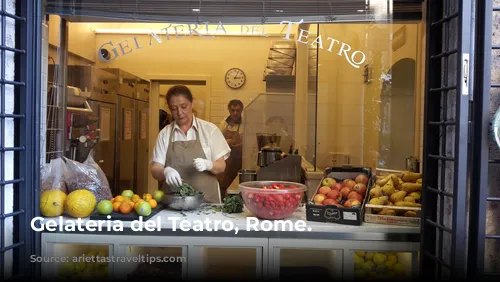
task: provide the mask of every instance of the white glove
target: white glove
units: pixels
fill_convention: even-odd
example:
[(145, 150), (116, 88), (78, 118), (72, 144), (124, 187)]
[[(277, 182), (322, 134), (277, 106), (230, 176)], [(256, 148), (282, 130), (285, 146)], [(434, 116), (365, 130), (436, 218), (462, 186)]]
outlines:
[(170, 167), (166, 167), (164, 170), (164, 174), (166, 181), (166, 183), (170, 186), (178, 187), (182, 185), (182, 182), (180, 174), (174, 169)]
[(194, 160), (193, 165), (197, 171), (202, 172), (202, 171), (211, 170), (213, 167), (213, 162), (209, 160), (200, 158), (198, 158)]

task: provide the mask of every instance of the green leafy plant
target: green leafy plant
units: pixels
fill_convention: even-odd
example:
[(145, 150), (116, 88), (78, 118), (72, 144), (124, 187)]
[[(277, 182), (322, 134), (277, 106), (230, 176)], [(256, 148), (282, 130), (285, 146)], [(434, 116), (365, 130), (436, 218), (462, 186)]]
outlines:
[(179, 190), (174, 193), (175, 195), (183, 197), (188, 196), (192, 196), (201, 195), (202, 193), (196, 190), (190, 185), (186, 183), (184, 183), (180, 186)]
[(226, 213), (241, 213), (243, 210), (244, 201), (243, 200), (239, 194), (234, 194), (236, 195), (228, 195), (224, 200), (222, 211)]

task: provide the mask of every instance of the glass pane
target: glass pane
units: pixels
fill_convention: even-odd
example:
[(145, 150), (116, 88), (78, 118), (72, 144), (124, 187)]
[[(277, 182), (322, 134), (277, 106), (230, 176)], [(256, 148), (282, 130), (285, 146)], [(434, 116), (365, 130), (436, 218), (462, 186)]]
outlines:
[(257, 265), (257, 261), (262, 261), (262, 258), (258, 259), (257, 256), (257, 248), (200, 248), (202, 263), (201, 262), (202, 271), (202, 279), (222, 279), (253, 280), (261, 277), (262, 273), (259, 271), (262, 267), (261, 265)]
[(321, 168), (346, 164), (357, 166), (398, 170), (406, 170), (406, 158), (413, 156), (419, 158), (419, 129), (417, 120), (422, 120), (423, 116), (418, 109), (423, 106), (418, 102), (423, 96), (422, 81), (420, 65), (423, 57), (418, 53), (424, 42), (420, 36), (421, 23), (399, 23), (389, 24), (367, 23), (343, 23), (341, 24), (320, 24), (320, 36), (330, 39), (323, 42), (323, 48), (319, 54), (317, 139), (317, 166)]
[(280, 279), (287, 280), (287, 279), (294, 280), (304, 278), (302, 279), (318, 278), (327, 279), (340, 277), (342, 272), (341, 267), (342, 258), (337, 256), (341, 256), (342, 252), (333, 250), (298, 249), (284, 249), (279, 249), (280, 261)]
[(412, 253), (402, 252), (391, 252), (369, 251), (358, 251), (354, 253), (354, 275), (356, 279), (374, 279), (379, 280), (394, 279), (403, 280), (412, 278), (412, 272), (413, 266), (412, 264), (417, 262), (412, 262)]
[(183, 255), (183, 247), (162, 247), (156, 246), (152, 247), (138, 246), (129, 246), (127, 249), (126, 258), (130, 258), (130, 261), (119, 261), (116, 265), (117, 269), (115, 273), (115, 277), (122, 277), (128, 280), (135, 280), (143, 278), (172, 279), (177, 280), (183, 279), (183, 268), (187, 267), (187, 259)]
[(66, 261), (62, 261), (42, 262), (42, 269), (44, 269), (43, 264), (47, 268), (49, 277), (55, 275), (55, 279), (73, 279), (77, 280), (82, 279), (108, 279), (110, 274), (109, 249), (109, 245), (92, 245), (76, 244), (54, 243), (52, 246), (52, 255), (43, 259), (66, 259)]

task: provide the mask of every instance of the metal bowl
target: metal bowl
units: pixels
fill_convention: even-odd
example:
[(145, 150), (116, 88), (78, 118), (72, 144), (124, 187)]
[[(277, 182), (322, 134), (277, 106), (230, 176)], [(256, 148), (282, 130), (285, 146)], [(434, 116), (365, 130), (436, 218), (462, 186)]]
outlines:
[(200, 195), (192, 196), (180, 196), (176, 195), (173, 193), (167, 193), (169, 194), (165, 194), (165, 199), (164, 197), (163, 203), (169, 208), (176, 210), (193, 210), (198, 209), (201, 205), (203, 201), (204, 197), (204, 192)]

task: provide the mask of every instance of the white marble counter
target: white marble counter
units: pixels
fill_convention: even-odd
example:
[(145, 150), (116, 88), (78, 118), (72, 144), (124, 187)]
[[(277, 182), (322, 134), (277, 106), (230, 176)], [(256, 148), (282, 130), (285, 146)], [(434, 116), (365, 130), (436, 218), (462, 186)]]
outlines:
[[(245, 209), (243, 213), (235, 214), (226, 214), (216, 210), (213, 205), (207, 205), (197, 210), (184, 212), (169, 210), (163, 210), (142, 224), (144, 228), (146, 223), (152, 228), (149, 230), (142, 230), (151, 233), (153, 233), (148, 231), (166, 231), (173, 233), (172, 231), (195, 231), (198, 235), (209, 232), (215, 235), (214, 228), (218, 223), (218, 231), (234, 236), (237, 234), (248, 233), (259, 233), (264, 233), (268, 234), (273, 233), (292, 233), (296, 234), (285, 234), (285, 236), (314, 237), (313, 234), (324, 233), (319, 235), (323, 237), (329, 234), (334, 237), (341, 236), (340, 234), (373, 234), (385, 235), (390, 234), (402, 236), (412, 235), (414, 239), (420, 233), (420, 228), (418, 227), (364, 223), (359, 226), (307, 221), (304, 207), (299, 208), (292, 216), (280, 221), (271, 221), (259, 220), (254, 217), (252, 213)], [(47, 224), (47, 220), (54, 221), (51, 226), (58, 226), (56, 232), (63, 232), (66, 230), (59, 230), (73, 224), (79, 220), (71, 217), (64, 216), (59, 218), (45, 218), (37, 223), (40, 224)], [(96, 228), (99, 220), (91, 220), (88, 218), (83, 218), (80, 223), (75, 224), (88, 228), (88, 221), (94, 221), (91, 227)], [(132, 228), (133, 221), (119, 221), (124, 230)], [(257, 224), (258, 230), (249, 228), (249, 218), (252, 218), (254, 224)], [(221, 222), (225, 222), (226, 226), (231, 226), (231, 231), (222, 229)], [(106, 221), (102, 221), (102, 230), (106, 229)], [(181, 225), (189, 227), (186, 229), (181, 230)], [(134, 226), (136, 228), (140, 225), (136, 222)], [(117, 219), (111, 218), (108, 223)], [(273, 230), (262, 230), (267, 227)], [(306, 229), (305, 230), (297, 229), (297, 227)], [(195, 225), (199, 225), (197, 231)], [(198, 229), (201, 225), (203, 230)], [(139, 235), (136, 231), (133, 234)], [(77, 229), (70, 232), (79, 231)]]

